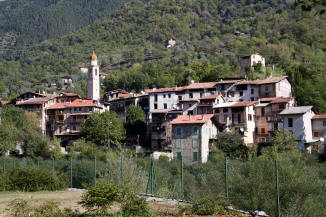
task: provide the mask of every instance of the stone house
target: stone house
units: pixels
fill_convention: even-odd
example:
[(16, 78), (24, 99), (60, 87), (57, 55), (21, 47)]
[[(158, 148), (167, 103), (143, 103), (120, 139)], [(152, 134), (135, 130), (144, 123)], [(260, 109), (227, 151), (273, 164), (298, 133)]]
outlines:
[(60, 138), (64, 141), (68, 142), (73, 139), (79, 138), (80, 134), (81, 126), (92, 113), (97, 111), (101, 111), (102, 109), (101, 105), (95, 100), (85, 99), (76, 99), (73, 101), (69, 102), (56, 103), (50, 106), (46, 109), (47, 117), (47, 135), (51, 137), (55, 136)]
[(254, 134), (255, 139), (255, 143), (269, 142), (277, 129), (282, 129), (283, 123), (282, 117), (279, 113), (285, 109), (291, 107), (295, 105), (295, 99), (290, 97), (286, 98), (282, 97), (276, 98), (264, 98), (260, 99), (258, 104), (255, 105), (255, 136)]
[(180, 159), (182, 158), (185, 163), (206, 163), (208, 159), (211, 144), (213, 140), (216, 136), (218, 131), (217, 128), (217, 122), (215, 118), (214, 114), (205, 114), (201, 115), (181, 115), (172, 121), (171, 120), (172, 130), (172, 151), (174, 158)]
[(273, 97), (292, 97), (292, 92), (291, 88), (292, 88), (291, 84), (287, 76), (283, 76), (279, 77), (270, 77), (265, 79), (259, 80), (242, 80), (235, 83), (226, 91), (226, 97), (227, 101), (237, 102), (238, 101), (255, 101), (260, 98)]
[(246, 67), (249, 66), (253, 68), (259, 63), (263, 66), (261, 67), (265, 67), (265, 58), (261, 55), (259, 53), (255, 53), (255, 54), (246, 55), (241, 57), (240, 60), (240, 71), (241, 77), (245, 78), (246, 76)]
[(312, 135), (314, 140), (317, 141), (318, 145), (318, 152), (325, 155), (326, 153), (326, 144), (325, 140), (326, 136), (326, 115), (324, 114), (320, 114), (322, 115), (316, 115), (312, 117)]
[(299, 144), (299, 148), (302, 150), (305, 150), (308, 143), (314, 142), (312, 132), (312, 119), (315, 115), (315, 113), (312, 106), (302, 106), (298, 107), (290, 107), (283, 110), (280, 114), (282, 116), (283, 120), (283, 129), (287, 130), (291, 132), (295, 135), (295, 137)]
[(255, 121), (254, 119), (255, 113), (254, 106), (259, 102), (255, 101), (253, 102), (247, 101), (241, 102), (229, 102), (225, 103), (217, 104), (213, 106), (215, 116), (219, 124), (219, 131), (221, 132), (223, 131), (228, 132), (230, 131), (239, 132), (239, 134), (243, 135), (244, 143), (248, 146), (252, 146), (254, 143)]

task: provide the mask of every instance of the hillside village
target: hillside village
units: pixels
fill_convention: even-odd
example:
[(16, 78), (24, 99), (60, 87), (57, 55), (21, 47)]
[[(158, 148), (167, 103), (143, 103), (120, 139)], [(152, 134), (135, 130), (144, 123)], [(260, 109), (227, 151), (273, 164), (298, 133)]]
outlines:
[[(43, 93), (27, 92), (7, 102), (2, 101), (1, 104), (12, 104), (25, 110), (37, 113), (43, 134), (47, 136), (60, 138), (63, 146), (79, 138), (82, 125), (93, 112), (111, 110), (116, 112), (118, 118), (125, 120), (126, 110), (129, 105), (138, 105), (145, 111), (147, 118), (147, 127), (146, 131), (147, 139), (153, 151), (163, 152), (170, 157), (180, 159), (182, 156), (185, 162), (198, 162), (203, 163), (207, 162), (211, 145), (216, 135), (220, 132), (238, 132), (243, 138), (245, 146), (251, 147), (271, 141), (274, 134), (277, 130), (287, 130), (294, 134), (301, 150), (311, 151), (313, 146), (320, 154), (325, 152), (323, 138), (326, 134), (326, 115), (316, 114), (312, 106), (297, 106), (291, 88), (291, 82), (287, 76), (265, 78), (260, 80), (246, 80), (245, 67), (254, 67), (259, 64), (265, 67), (265, 58), (258, 54), (247, 55), (241, 58), (241, 76), (237, 78), (223, 78), (218, 81), (198, 83), (192, 81), (189, 85), (180, 87), (169, 87), (158, 89), (146, 89), (139, 93), (133, 93), (120, 89), (107, 92), (100, 98), (100, 71), (97, 55), (93, 52), (90, 58), (90, 64), (87, 68), (88, 78), (87, 98), (81, 98), (78, 94), (72, 93)], [(127, 138), (129, 144), (139, 145), (139, 137)]]

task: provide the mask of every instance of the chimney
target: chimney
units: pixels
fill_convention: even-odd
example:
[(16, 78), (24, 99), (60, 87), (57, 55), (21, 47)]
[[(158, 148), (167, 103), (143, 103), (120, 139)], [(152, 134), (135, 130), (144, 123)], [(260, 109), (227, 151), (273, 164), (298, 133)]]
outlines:
[(191, 84), (194, 84), (196, 82), (193, 80), (191, 80)]

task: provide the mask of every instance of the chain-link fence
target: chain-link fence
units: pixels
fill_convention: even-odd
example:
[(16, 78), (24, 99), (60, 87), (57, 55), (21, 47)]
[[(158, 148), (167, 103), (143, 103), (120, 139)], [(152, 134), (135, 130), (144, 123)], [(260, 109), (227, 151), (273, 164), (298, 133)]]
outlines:
[[(213, 197), (217, 200), (231, 202), (234, 206), (246, 210), (258, 209), (267, 211), (274, 216), (279, 216), (282, 211), (295, 214), (304, 212), (300, 206), (314, 202), (320, 207), (325, 207), (325, 183), (320, 183), (312, 173), (308, 175), (306, 170), (300, 172), (300, 168), (296, 168), (287, 161), (278, 162), (268, 158), (258, 158), (254, 160), (248, 160), (220, 158), (205, 164), (184, 164), (182, 160), (169, 161), (164, 159), (154, 160), (150, 157), (128, 157), (115, 157), (102, 159), (72, 157), (60, 159), (30, 159), (0, 158), (4, 174), (15, 168), (32, 166), (65, 174), (69, 177), (69, 188), (83, 188), (87, 185), (95, 185), (102, 180), (112, 180), (123, 188), (132, 188), (138, 193), (145, 193), (155, 196), (193, 202), (209, 196)], [(309, 201), (303, 197), (310, 197)]]

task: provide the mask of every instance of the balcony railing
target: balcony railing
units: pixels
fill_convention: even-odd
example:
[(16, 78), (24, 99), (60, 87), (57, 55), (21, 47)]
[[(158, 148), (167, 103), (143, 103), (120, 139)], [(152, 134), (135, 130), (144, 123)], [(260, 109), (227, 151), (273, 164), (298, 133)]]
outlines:
[(70, 123), (73, 124), (79, 124), (84, 123), (87, 121), (84, 119), (78, 119), (74, 120), (70, 120)]

